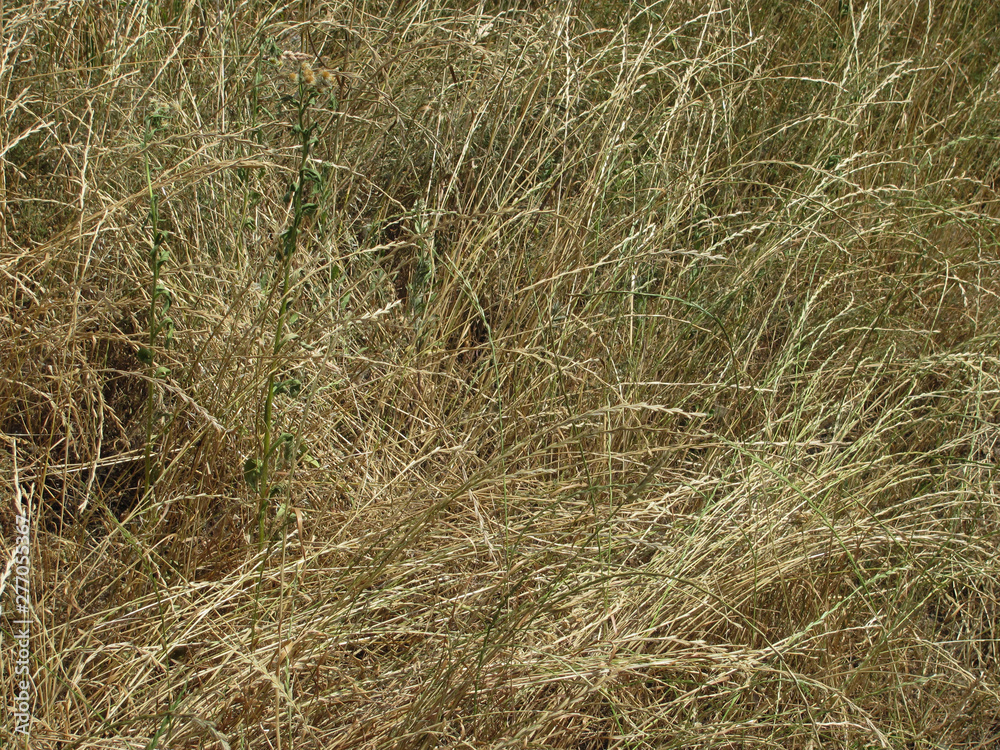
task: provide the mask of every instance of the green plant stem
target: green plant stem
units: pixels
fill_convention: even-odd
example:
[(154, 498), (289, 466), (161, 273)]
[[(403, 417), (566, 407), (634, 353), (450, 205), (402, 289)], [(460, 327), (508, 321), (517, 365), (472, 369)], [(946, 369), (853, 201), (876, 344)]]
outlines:
[(298, 112), (296, 132), (300, 134), (302, 152), (296, 182), (292, 191), (293, 217), (291, 226), (283, 233), (280, 254), (282, 282), (278, 315), (272, 347), (272, 361), (266, 382), (263, 421), (262, 455), (258, 488), (258, 548), (263, 549), (266, 537), (266, 512), (271, 493), (270, 463), (275, 446), (273, 442), (274, 389), (277, 372), (277, 358), (285, 342), (285, 329), (288, 316), (291, 279), (291, 260), (297, 245), (297, 239), (304, 213), (303, 195), (308, 161), (312, 143), (312, 128), (306, 125), (307, 113), (312, 94), (304, 83), (300, 83)]
[[(148, 315), (148, 337), (147, 341), (148, 351), (152, 354), (156, 345), (159, 329), (156, 310), (160, 271), (159, 255), (162, 242), (162, 236), (159, 230), (158, 199), (153, 186), (150, 159), (148, 150), (153, 128), (147, 124), (144, 141), (145, 174), (150, 201), (149, 215), (151, 227), (150, 267), (151, 271), (150, 300)], [(155, 396), (155, 380), (156, 364), (152, 359), (147, 365), (148, 384), (147, 389), (144, 452), (144, 477), (142, 497), (146, 496), (152, 485), (152, 450)]]

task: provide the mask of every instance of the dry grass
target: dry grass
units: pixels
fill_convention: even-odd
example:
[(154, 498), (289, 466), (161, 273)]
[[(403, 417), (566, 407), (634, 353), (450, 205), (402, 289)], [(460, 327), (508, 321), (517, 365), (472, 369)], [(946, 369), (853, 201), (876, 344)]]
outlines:
[[(0, 161), (0, 393), (3, 476), (17, 480), (34, 517), (34, 748), (945, 748), (1000, 747), (1000, 676), (997, 466), (1000, 456), (999, 247), (1000, 75), (993, 4), (968, 0), (666, 2), (627, 10), (600, 3), (519, 8), (441, 3), (73, 3), (42, 0), (2, 5)], [(315, 92), (305, 116), (315, 128), (301, 210), (283, 319), (277, 252), (297, 213), (289, 186), (301, 171), (295, 102)], [(266, 432), (274, 441), (262, 548), (247, 462), (261, 458)], [(169, 258), (152, 301), (150, 191)], [(175, 336), (154, 335), (151, 365), (138, 359), (169, 292)], [(12, 694), (13, 646), (6, 635), (0, 663), (5, 695)], [(13, 538), (13, 491), (0, 508), (5, 545)], [(264, 419), (268, 377), (287, 384)], [(277, 321), (296, 336), (275, 351)]]

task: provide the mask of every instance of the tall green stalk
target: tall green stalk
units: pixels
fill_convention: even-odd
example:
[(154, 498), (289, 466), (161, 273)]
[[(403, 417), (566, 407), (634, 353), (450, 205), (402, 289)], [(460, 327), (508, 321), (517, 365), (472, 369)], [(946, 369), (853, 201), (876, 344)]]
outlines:
[(139, 348), (138, 357), (147, 367), (147, 388), (145, 432), (143, 498), (147, 495), (156, 479), (152, 451), (156, 402), (156, 381), (169, 375), (169, 368), (156, 365), (154, 353), (162, 332), (163, 342), (168, 347), (172, 341), (174, 328), (173, 320), (167, 314), (172, 302), (172, 295), (165, 285), (161, 283), (162, 268), (169, 260), (169, 252), (164, 246), (166, 235), (160, 228), (159, 204), (152, 177), (152, 167), (149, 150), (152, 138), (161, 128), (165, 113), (159, 106), (145, 118), (143, 142), (145, 173), (150, 203), (149, 220), (151, 229), (148, 265), (151, 273), (148, 318), (148, 334), (146, 346)]
[(315, 89), (300, 79), (297, 103), (297, 119), (291, 130), (300, 138), (301, 154), (296, 179), (290, 187), (290, 195), (292, 202), (292, 223), (281, 235), (276, 257), (281, 282), (278, 315), (271, 350), (271, 360), (264, 392), (264, 405), (262, 419), (262, 446), (259, 458), (249, 460), (245, 466), (245, 474), (251, 485), (255, 485), (258, 493), (257, 521), (258, 527), (258, 547), (263, 549), (266, 538), (266, 520), (268, 503), (276, 488), (272, 487), (271, 466), (276, 449), (287, 441), (288, 436), (283, 434), (274, 438), (274, 396), (281, 391), (284, 384), (276, 382), (278, 371), (278, 358), (283, 348), (293, 337), (284, 331), (292, 318), (290, 312), (291, 262), (297, 246), (299, 232), (305, 216), (315, 211), (316, 205), (305, 201), (306, 185), (318, 180), (318, 176), (309, 165), (309, 155), (315, 141), (314, 132), (316, 125), (307, 123), (309, 106), (316, 95)]

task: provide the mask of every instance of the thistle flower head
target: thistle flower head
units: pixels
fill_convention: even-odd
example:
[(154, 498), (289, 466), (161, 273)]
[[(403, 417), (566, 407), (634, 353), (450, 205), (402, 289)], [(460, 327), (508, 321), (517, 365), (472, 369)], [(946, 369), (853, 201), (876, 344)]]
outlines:
[(316, 84), (316, 74), (311, 65), (304, 60), (301, 64), (300, 73), (301, 80), (307, 85), (311, 86)]

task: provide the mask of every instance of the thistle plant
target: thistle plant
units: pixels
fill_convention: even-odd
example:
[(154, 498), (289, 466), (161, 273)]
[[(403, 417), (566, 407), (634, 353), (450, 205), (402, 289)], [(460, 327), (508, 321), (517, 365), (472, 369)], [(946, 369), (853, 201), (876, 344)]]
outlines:
[(318, 95), (316, 74), (307, 62), (301, 62), (295, 78), (297, 93), (291, 99), (296, 115), (290, 131), (298, 141), (300, 152), (298, 168), (285, 196), (285, 201), (291, 201), (291, 224), (281, 233), (275, 255), (276, 278), (279, 285), (272, 297), (278, 300), (278, 313), (270, 350), (270, 362), (263, 395), (263, 411), (260, 424), (260, 453), (244, 462), (244, 477), (258, 495), (257, 520), (259, 548), (263, 548), (267, 534), (267, 510), (269, 501), (281, 492), (281, 486), (274, 483), (272, 470), (278, 449), (284, 446), (282, 453), (292, 464), (294, 436), (289, 433), (276, 434), (275, 396), (283, 394), (297, 396), (302, 385), (295, 379), (278, 380), (279, 357), (287, 345), (295, 339), (295, 334), (288, 330), (298, 317), (291, 309), (293, 280), (292, 263), (305, 217), (315, 213), (317, 206), (306, 199), (313, 185), (322, 183), (322, 177), (309, 162), (310, 152), (316, 141), (316, 123), (309, 120), (310, 106)]

